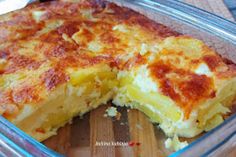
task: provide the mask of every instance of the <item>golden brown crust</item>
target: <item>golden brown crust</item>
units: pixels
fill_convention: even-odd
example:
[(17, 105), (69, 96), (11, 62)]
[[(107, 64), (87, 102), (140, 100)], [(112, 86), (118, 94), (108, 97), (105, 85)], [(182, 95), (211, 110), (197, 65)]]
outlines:
[[(119, 7), (114, 4), (103, 1), (89, 0), (91, 1), (82, 1), (75, 3), (56, 1), (31, 5), (21, 10), (9, 14), (7, 19), (0, 17), (0, 58), (4, 63), (0, 64), (0, 80), (17, 75), (11, 86), (4, 87), (0, 87), (0, 112), (6, 117), (16, 115), (25, 103), (36, 103), (44, 100), (45, 93), (49, 93), (57, 87), (67, 82), (70, 78), (66, 70), (69, 68), (81, 69), (102, 63), (124, 70), (147, 63), (148, 57), (152, 53), (149, 49), (146, 55), (140, 55), (139, 50), (135, 49), (137, 45), (145, 43), (154, 45), (161, 42), (167, 37), (174, 36), (181, 39), (191, 37), (183, 37), (178, 33), (139, 14), (127, 8)], [(187, 70), (174, 67), (171, 63), (157, 61), (150, 66), (153, 77), (161, 80), (161, 87), (164, 94), (179, 102), (180, 106), (189, 113), (194, 105), (201, 100), (213, 97), (215, 92), (213, 86), (212, 79), (204, 75), (197, 75)], [(207, 55), (203, 55), (203, 58), (197, 58), (189, 60), (192, 64), (197, 66), (203, 60), (213, 72), (223, 78), (236, 76), (236, 70), (235, 65), (226, 66), (220, 57), (215, 55), (209, 48), (203, 47)], [(171, 71), (175, 73), (178, 77), (187, 77), (187, 80), (173, 80), (165, 76)], [(28, 73), (29, 76), (20, 76), (27, 71), (34, 73), (35, 77)], [(40, 17), (36, 19), (33, 13), (36, 11), (41, 13)], [(125, 27), (124, 30), (114, 30), (115, 26)], [(178, 52), (177, 56), (186, 57), (182, 52)], [(180, 94), (173, 90), (176, 86), (180, 90)], [(166, 55), (173, 55), (171, 51), (166, 51)], [(132, 57), (128, 58), (129, 53), (133, 53)], [(182, 62), (177, 59), (175, 63)], [(93, 48), (96, 40), (95, 46), (101, 46)]]
[[(199, 75), (185, 69), (176, 68), (175, 66), (167, 63), (164, 63), (160, 61), (156, 61), (148, 67), (151, 69), (151, 74), (154, 79), (157, 79), (160, 84), (160, 89), (163, 94), (169, 97), (176, 102), (180, 107), (184, 109), (186, 118), (188, 118), (193, 108), (203, 100), (204, 100), (215, 97), (215, 92), (214, 88), (213, 79), (204, 75)], [(170, 76), (167, 75), (172, 75)]]

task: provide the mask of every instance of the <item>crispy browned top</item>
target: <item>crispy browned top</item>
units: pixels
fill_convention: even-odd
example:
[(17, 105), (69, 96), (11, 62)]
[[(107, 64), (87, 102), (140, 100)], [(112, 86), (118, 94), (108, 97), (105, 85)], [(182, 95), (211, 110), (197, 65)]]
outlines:
[[(217, 84), (221, 84), (221, 81), (229, 78), (236, 77), (235, 65), (231, 63), (227, 63), (219, 56), (212, 50), (204, 45), (201, 41), (188, 37), (183, 36), (179, 37), (173, 38), (168, 38), (163, 42), (169, 44), (163, 44), (162, 50), (159, 53), (159, 55), (149, 66), (150, 71), (153, 78), (160, 86), (160, 92), (169, 97), (173, 100), (183, 109), (184, 109), (186, 118), (188, 118), (193, 108), (200, 104), (208, 99), (214, 98), (218, 89)], [(176, 47), (176, 42), (178, 44)]]
[(215, 97), (215, 91), (214, 86), (213, 79), (204, 75), (200, 75), (184, 69), (181, 69), (177, 68), (173, 65), (159, 61), (157, 61), (150, 65), (151, 73), (153, 77), (158, 79), (160, 83), (160, 88), (162, 93), (167, 96), (171, 98), (172, 100), (176, 101), (179, 106), (185, 110), (186, 116), (190, 116), (189, 115), (191, 111), (194, 107), (196, 105), (203, 100)]
[[(52, 90), (70, 80), (70, 78), (66, 70), (69, 68), (80, 69), (103, 63), (122, 70), (131, 69), (135, 66), (148, 63), (148, 56), (152, 53), (156, 53), (157, 49), (152, 50), (148, 49), (146, 55), (140, 55), (143, 43), (151, 47), (161, 44), (164, 39), (171, 36), (179, 36), (180, 34), (137, 13), (129, 9), (117, 6), (114, 4), (103, 1), (90, 0), (73, 3), (71, 2), (55, 1), (31, 5), (23, 9), (0, 17), (0, 112), (6, 116), (15, 116), (25, 103), (35, 103), (45, 99)], [(152, 72), (152, 76), (159, 79), (161, 83), (161, 91), (179, 103), (181, 107), (191, 108), (192, 104), (205, 98), (214, 97), (213, 80), (205, 75), (198, 75), (186, 69), (176, 67), (172, 64), (157, 59), (157, 62), (153, 63), (149, 66)], [(224, 76), (235, 76), (235, 65), (227, 67), (220, 57), (215, 55), (215, 53), (211, 53), (211, 55), (207, 55), (200, 59), (198, 58), (191, 61), (197, 64), (203, 61), (208, 65), (211, 70), (217, 71), (217, 66), (224, 65), (226, 69), (219, 73), (220, 76), (224, 71)], [(188, 79), (179, 79), (166, 76), (170, 73), (174, 74), (179, 77)], [(174, 91), (175, 86), (179, 88), (180, 93)], [(181, 59), (186, 56), (179, 51)], [(186, 102), (191, 102), (186, 105)]]

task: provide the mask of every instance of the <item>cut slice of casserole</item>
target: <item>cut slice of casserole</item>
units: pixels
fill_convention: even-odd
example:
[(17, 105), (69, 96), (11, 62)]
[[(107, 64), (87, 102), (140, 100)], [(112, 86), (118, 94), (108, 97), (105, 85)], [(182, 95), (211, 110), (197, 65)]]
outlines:
[(31, 5), (21, 10), (0, 16), (0, 114), (37, 140), (41, 141), (55, 134), (57, 129), (71, 120), (74, 116), (81, 115), (102, 104), (106, 104), (110, 99), (116, 105), (135, 108), (145, 113), (153, 123), (158, 123), (167, 136), (193, 137), (204, 131), (212, 129), (224, 120), (224, 115), (228, 114), (236, 96), (236, 68), (235, 64), (224, 61), (219, 55), (199, 40), (179, 34), (162, 25), (150, 20), (142, 15), (131, 10), (105, 1), (63, 1), (56, 1)]
[(169, 37), (159, 44), (160, 49), (156, 56), (150, 60), (148, 64), (141, 65), (128, 70), (118, 71), (118, 78), (120, 85), (118, 92), (113, 101), (116, 105), (129, 106), (140, 110), (150, 117), (151, 121), (159, 123), (161, 128), (168, 136), (172, 137), (176, 135), (183, 137), (193, 137), (204, 131), (208, 131), (223, 122), (223, 115), (227, 114), (236, 96), (236, 89), (235, 66), (228, 65), (223, 62), (223, 60), (199, 40), (188, 37)]

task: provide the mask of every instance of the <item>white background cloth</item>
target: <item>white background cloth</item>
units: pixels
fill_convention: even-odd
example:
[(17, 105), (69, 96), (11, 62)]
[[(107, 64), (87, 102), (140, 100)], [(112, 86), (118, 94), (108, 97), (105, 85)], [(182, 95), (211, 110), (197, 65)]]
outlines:
[(23, 8), (24, 7), (30, 2), (32, 2), (32, 0), (0, 0), (0, 15), (3, 14), (7, 13), (8, 12)]

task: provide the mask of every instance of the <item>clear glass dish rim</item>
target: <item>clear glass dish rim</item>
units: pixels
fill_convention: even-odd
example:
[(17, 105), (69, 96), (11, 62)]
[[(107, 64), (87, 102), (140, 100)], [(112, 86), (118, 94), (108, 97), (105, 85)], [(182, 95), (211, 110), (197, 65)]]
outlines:
[(151, 9), (156, 12), (164, 14), (176, 19), (180, 21), (196, 27), (200, 29), (213, 34), (214, 35), (226, 40), (231, 43), (235, 45), (236, 45), (236, 23), (214, 14), (191, 5), (182, 2), (177, 0), (119, 0), (122, 1), (127, 2), (143, 7)]
[[(236, 23), (232, 22), (221, 17), (200, 9), (189, 5), (179, 1), (173, 0), (118, 0), (123, 1), (130, 3), (153, 10), (159, 13), (165, 14), (178, 20), (182, 22), (186, 23), (204, 30), (223, 39), (224, 39), (233, 44), (236, 45)], [(40, 151), (41, 156), (64, 156), (59, 154), (48, 148), (42, 144), (26, 134), (7, 120), (0, 115), (0, 130), (1, 136), (0, 140), (2, 140), (18, 151), (20, 155), (21, 154), (28, 156), (33, 156), (34, 153), (30, 150), (26, 148), (24, 144), (26, 144), (22, 140), (27, 142), (30, 146), (35, 148)], [(236, 121), (236, 113), (218, 126), (193, 142), (186, 147), (176, 152), (171, 154), (170, 157), (179, 156), (206, 138), (211, 134), (212, 134), (217, 130), (223, 127), (232, 120)], [(236, 133), (236, 129), (231, 135), (221, 142), (218, 145), (204, 154), (206, 155), (213, 151), (219, 147)], [(15, 138), (8, 136), (9, 131), (13, 133)], [(13, 141), (19, 140), (17, 144)]]

